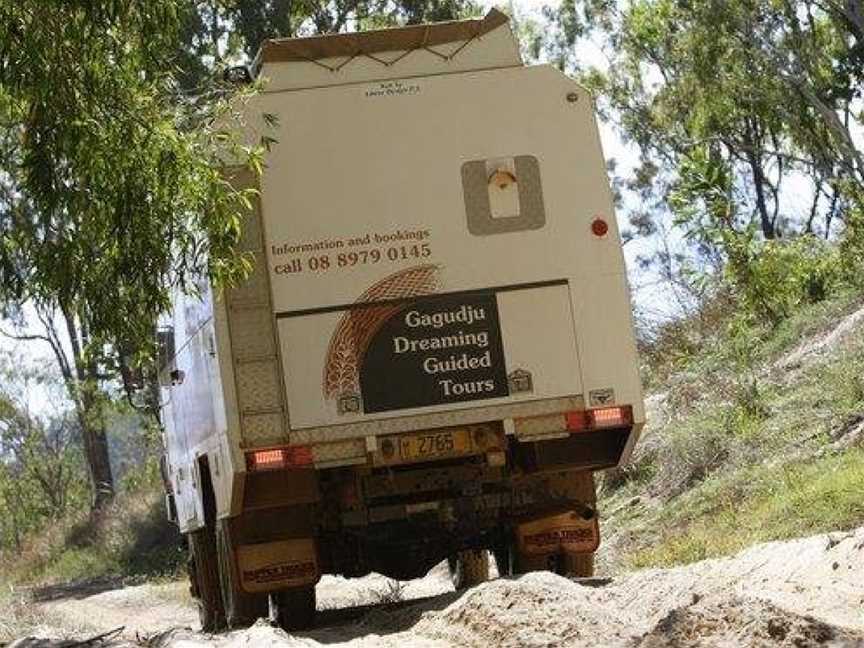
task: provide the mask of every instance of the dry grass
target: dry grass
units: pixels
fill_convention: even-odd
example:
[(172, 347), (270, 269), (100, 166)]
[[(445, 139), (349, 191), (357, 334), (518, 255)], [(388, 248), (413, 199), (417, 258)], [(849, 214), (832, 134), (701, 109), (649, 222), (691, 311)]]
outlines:
[(683, 369), (667, 377), (657, 391), (664, 393), (659, 411), (650, 421), (631, 464), (603, 480), (601, 507), (612, 512), (637, 497), (641, 503), (614, 517), (607, 527), (608, 535), (629, 539), (612, 550), (611, 567), (667, 565), (730, 553), (753, 542), (795, 537), (864, 523), (860, 494), (864, 489), (864, 450), (836, 445), (841, 436), (864, 418), (864, 329), (853, 331), (838, 346), (787, 371), (776, 362), (804, 342), (823, 336), (860, 306), (860, 296), (848, 296), (807, 308), (773, 331), (739, 330), (688, 359)]
[(710, 514), (696, 515), (673, 533), (666, 533), (655, 546), (638, 551), (630, 557), (629, 563), (631, 567), (670, 566), (731, 554), (753, 544), (768, 541), (789, 539), (826, 532), (856, 528), (864, 521), (864, 449), (855, 449), (838, 454), (801, 462), (793, 462), (767, 470), (750, 470), (746, 498), (734, 497), (734, 484), (728, 484), (727, 497), (718, 494), (715, 506)]
[(70, 627), (68, 621), (56, 619), (41, 608), (33, 604), (28, 592), (15, 590), (4, 584), (0, 596), (0, 645), (25, 637), (43, 637), (68, 638), (74, 636), (80, 632), (86, 632), (90, 629), (82, 623), (79, 627)]
[(29, 538), (21, 552), (16, 554), (8, 553), (0, 556), (0, 579), (10, 583), (42, 584), (107, 577), (150, 577), (175, 574), (186, 558), (178, 530), (168, 522), (164, 514), (161, 493), (152, 487), (146, 490), (122, 494), (101, 519), (96, 523), (84, 511), (68, 516)]

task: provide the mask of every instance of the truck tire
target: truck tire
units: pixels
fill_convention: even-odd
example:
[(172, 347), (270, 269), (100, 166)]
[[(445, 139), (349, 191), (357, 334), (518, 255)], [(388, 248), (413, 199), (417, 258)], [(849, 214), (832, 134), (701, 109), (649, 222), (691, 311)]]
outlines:
[(248, 627), (255, 623), (259, 618), (269, 618), (269, 602), (267, 593), (257, 594), (251, 594), (242, 590), (238, 579), (231, 540), (229, 520), (220, 520), (217, 524), (217, 545), (223, 606), (227, 626), (232, 629)]
[(189, 546), (190, 552), (189, 567), (190, 589), (197, 603), (201, 628), (205, 632), (216, 632), (225, 628), (225, 615), (221, 593), (218, 558), (215, 537), (210, 528), (205, 527), (189, 534)]
[(454, 588), (458, 590), (478, 585), (489, 579), (489, 552), (485, 550), (463, 550), (447, 560)]
[(316, 607), (315, 586), (306, 586), (279, 591), (270, 595), (277, 626), (286, 631), (292, 631), (303, 630), (311, 628), (314, 622)]
[(589, 578), (594, 576), (594, 553), (589, 554), (565, 554), (560, 557), (559, 566), (559, 574), (563, 576), (574, 578)]
[(499, 577), (508, 577), (514, 575), (513, 554), (513, 547), (508, 543), (503, 543), (493, 549), (493, 553), (498, 574)]

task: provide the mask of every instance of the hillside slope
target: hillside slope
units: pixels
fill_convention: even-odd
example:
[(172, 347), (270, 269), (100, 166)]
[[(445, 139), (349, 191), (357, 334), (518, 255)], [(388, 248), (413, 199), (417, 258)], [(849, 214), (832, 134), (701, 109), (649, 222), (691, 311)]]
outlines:
[(864, 310), (859, 297), (850, 296), (808, 308), (775, 329), (757, 331), (728, 327), (702, 342), (696, 353), (667, 362), (667, 375), (650, 387), (647, 398), (648, 424), (630, 466), (607, 474), (601, 482), (601, 510), (605, 537), (599, 560), (600, 571), (616, 572), (637, 567), (674, 565), (732, 553), (752, 543), (805, 536), (818, 532), (852, 528), (864, 523), (864, 378)]

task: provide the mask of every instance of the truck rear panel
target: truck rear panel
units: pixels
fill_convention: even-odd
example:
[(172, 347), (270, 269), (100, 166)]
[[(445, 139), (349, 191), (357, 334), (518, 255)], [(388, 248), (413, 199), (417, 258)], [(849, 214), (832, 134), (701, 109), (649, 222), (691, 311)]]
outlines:
[[(560, 408), (562, 399), (588, 404), (592, 393), (605, 404), (632, 403), (641, 419), (640, 397), (624, 264), (589, 95), (551, 67), (468, 71), (411, 80), (409, 92), (382, 96), (368, 83), (266, 93), (259, 109), (284, 115), (261, 187), (261, 225), (286, 401), (288, 443), (317, 444), (418, 428), (535, 415)], [(599, 217), (610, 225), (604, 237), (592, 233), (592, 222)], [(270, 368), (267, 381), (250, 376), (274, 392)], [(503, 187), (489, 179), (503, 170)], [(231, 328), (249, 330), (244, 322)]]

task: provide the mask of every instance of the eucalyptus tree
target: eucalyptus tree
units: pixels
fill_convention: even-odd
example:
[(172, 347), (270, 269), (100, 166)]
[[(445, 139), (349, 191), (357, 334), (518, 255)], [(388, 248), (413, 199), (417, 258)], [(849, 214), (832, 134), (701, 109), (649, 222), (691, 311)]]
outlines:
[(121, 376), (132, 380), (131, 368), (152, 354), (153, 324), (169, 306), (173, 289), (195, 289), (188, 278), (208, 273), (217, 284), (241, 277), (248, 263), (234, 251), (240, 235), (242, 208), (250, 196), (233, 190), (219, 169), (225, 151), (260, 169), (260, 149), (236, 145), (213, 125), (228, 112), (223, 92), (195, 98), (181, 92), (173, 74), (185, 3), (178, 0), (0, 0), (0, 302), (7, 318), (35, 312), (42, 328), (19, 326), (10, 334), (22, 340), (40, 339), (50, 346), (75, 408), (94, 491), (93, 510), (102, 510), (113, 497), (114, 487), (107, 447), (104, 404)]
[(27, 533), (36, 530), (82, 504), (87, 494), (86, 474), (79, 450), (80, 431), (73, 416), (67, 411), (65, 399), (39, 413), (33, 411), (33, 392), (38, 391), (50, 396), (57, 385), (56, 375), (45, 368), (23, 360), (21, 354), (0, 351), (0, 554), (10, 549), (18, 550)]
[[(616, 124), (624, 139), (638, 150), (640, 164), (622, 182), (639, 198), (626, 203), (635, 232), (651, 236), (671, 222), (696, 258), (691, 267), (724, 271), (739, 286), (754, 285), (753, 269), (764, 251), (775, 253), (783, 247), (770, 242), (809, 234), (813, 250), (821, 250), (815, 236), (828, 239), (864, 237), (861, 221), (864, 202), (864, 167), (862, 151), (864, 68), (864, 2), (857, 0), (564, 0), (561, 11), (546, 13), (552, 39), (545, 41), (545, 55), (571, 69), (577, 69), (598, 94), (602, 114)], [(579, 69), (574, 46), (588, 38), (601, 43), (608, 63), (599, 70)], [(661, 245), (648, 263), (670, 264), (669, 249)], [(763, 285), (759, 290), (769, 293), (780, 286)], [(770, 319), (783, 316), (768, 307)]]

